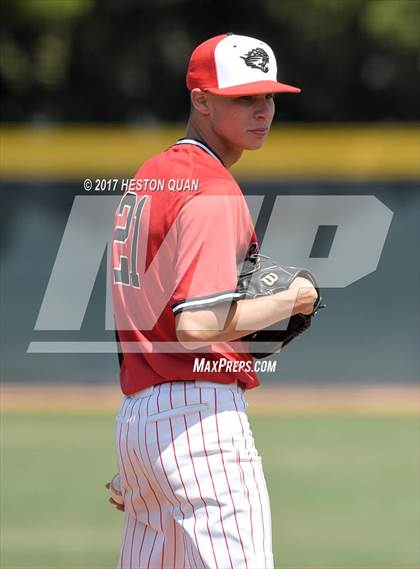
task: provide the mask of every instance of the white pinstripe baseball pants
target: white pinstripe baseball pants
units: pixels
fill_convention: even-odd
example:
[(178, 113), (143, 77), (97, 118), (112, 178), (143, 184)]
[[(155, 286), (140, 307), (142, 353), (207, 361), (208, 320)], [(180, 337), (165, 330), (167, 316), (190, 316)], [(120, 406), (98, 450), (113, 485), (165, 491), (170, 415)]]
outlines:
[(118, 569), (264, 569), (273, 567), (270, 506), (260, 458), (255, 448), (246, 413), (246, 404), (242, 389), (235, 384), (221, 385), (210, 382), (171, 382), (145, 389), (134, 396), (124, 398), (117, 418), (116, 439), (117, 457), (126, 512)]

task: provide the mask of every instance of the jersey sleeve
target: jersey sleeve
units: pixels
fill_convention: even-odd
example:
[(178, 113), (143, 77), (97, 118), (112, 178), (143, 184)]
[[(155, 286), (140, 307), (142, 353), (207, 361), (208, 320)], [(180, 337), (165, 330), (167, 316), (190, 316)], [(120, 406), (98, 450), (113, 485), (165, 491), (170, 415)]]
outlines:
[(237, 282), (237, 265), (248, 246), (253, 232), (253, 228), (246, 203), (243, 196), (219, 195), (197, 195), (184, 205), (177, 219), (178, 235), (177, 249), (175, 257), (175, 271), (178, 284), (173, 296), (172, 309), (175, 314), (188, 310), (196, 310), (208, 308), (220, 303), (236, 301), (243, 298), (243, 294), (236, 292)]

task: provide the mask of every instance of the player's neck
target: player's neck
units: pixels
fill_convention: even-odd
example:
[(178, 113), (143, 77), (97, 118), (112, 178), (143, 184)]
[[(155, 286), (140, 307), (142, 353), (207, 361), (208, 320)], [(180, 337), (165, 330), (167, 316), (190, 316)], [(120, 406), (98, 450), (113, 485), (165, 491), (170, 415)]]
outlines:
[(239, 160), (242, 154), (243, 150), (228, 144), (215, 133), (207, 124), (198, 124), (191, 117), (187, 125), (186, 133), (186, 137), (198, 139), (202, 141), (212, 149), (220, 158), (227, 169), (228, 169)]

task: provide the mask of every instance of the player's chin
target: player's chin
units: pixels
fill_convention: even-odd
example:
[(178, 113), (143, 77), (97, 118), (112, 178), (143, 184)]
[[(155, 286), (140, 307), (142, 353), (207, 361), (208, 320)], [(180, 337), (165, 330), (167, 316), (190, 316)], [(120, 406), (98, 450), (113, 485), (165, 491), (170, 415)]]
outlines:
[(258, 133), (248, 132), (248, 137), (247, 135), (244, 147), (247, 150), (256, 150), (262, 147), (266, 139), (268, 132), (264, 134), (260, 133)]

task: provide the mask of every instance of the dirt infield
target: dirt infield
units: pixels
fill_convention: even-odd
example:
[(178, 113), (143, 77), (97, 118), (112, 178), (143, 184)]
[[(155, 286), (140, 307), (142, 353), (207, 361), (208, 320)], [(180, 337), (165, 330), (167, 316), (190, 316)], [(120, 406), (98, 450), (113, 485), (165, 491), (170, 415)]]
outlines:
[[(417, 414), (420, 409), (420, 388), (416, 387), (375, 385), (362, 387), (334, 387), (330, 386), (314, 387), (261, 387), (247, 393), (250, 414), (267, 413), (335, 413), (339, 412), (364, 413)], [(111, 386), (55, 385), (39, 384), (26, 386), (9, 384), (3, 384), (0, 389), (0, 407), (2, 412), (55, 412), (108, 413), (117, 412), (121, 399), (121, 393), (118, 387)]]

